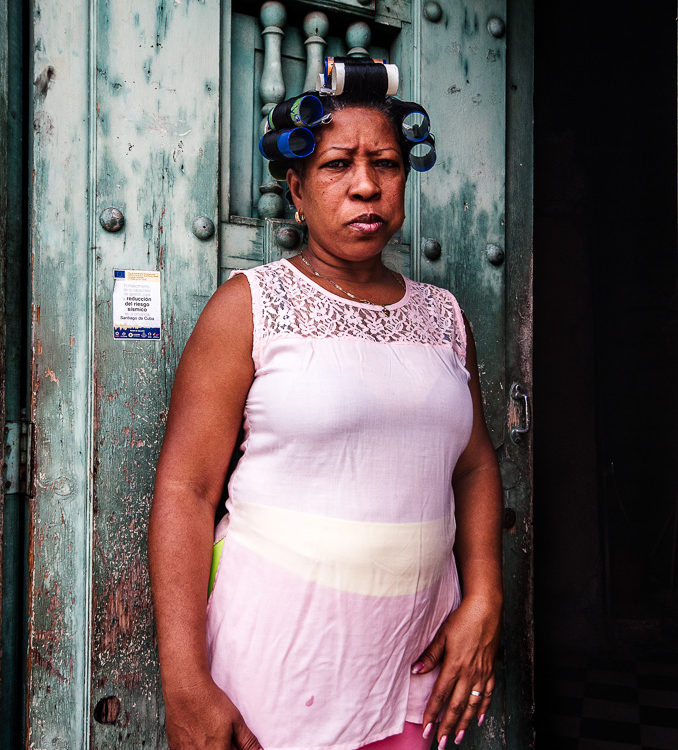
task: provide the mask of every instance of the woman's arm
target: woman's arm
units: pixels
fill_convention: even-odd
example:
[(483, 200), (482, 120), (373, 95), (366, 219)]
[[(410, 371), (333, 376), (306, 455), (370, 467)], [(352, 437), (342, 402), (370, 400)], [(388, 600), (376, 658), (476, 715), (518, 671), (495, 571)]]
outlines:
[[(425, 673), (440, 663), (441, 669), (424, 713), (424, 726), (430, 732), (438, 717), (442, 718), (437, 733), (440, 749), (451, 738), (459, 745), (472, 718), (478, 715), (480, 724), (489, 705), (494, 684), (494, 674), (503, 605), (501, 533), (501, 481), (496, 456), (484, 420), (474, 339), (467, 322), (467, 368), (471, 375), (469, 386), (473, 403), (473, 426), (469, 444), (460, 457), (453, 474), (457, 528), (455, 546), (455, 554), (461, 575), (463, 590), (462, 604), (444, 622), (433, 641), (413, 667), (414, 673)], [(482, 694), (478, 696), (471, 695), (472, 690)]]
[(232, 703), (210, 678), (206, 649), (206, 600), (213, 541), (215, 513), (241, 421), (245, 399), (253, 378), (251, 297), (247, 280), (239, 275), (219, 288), (205, 308), (185, 348), (175, 378), (166, 430), (158, 465), (149, 528), (149, 558), (168, 739), (171, 748), (229, 748), (233, 745), (245, 750), (257, 750), (259, 744)]

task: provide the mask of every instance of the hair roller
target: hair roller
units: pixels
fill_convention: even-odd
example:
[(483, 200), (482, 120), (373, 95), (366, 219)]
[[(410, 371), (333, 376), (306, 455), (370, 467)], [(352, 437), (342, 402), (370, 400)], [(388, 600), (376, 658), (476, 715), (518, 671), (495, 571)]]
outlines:
[(435, 147), (435, 140), (433, 135), (429, 133), (424, 140), (417, 143), (412, 143), (408, 155), (408, 160), (411, 168), (418, 172), (424, 172), (429, 170), (434, 166), (437, 157)]
[(366, 99), (393, 96), (397, 93), (399, 85), (399, 72), (396, 65), (386, 63), (382, 60), (373, 60), (369, 58), (357, 58), (327, 57), (325, 61), (325, 71), (319, 75), (317, 89), (321, 95), (338, 96), (349, 90), (352, 96)]
[(394, 98), (392, 99), (394, 107), (401, 117), (401, 129), (403, 137), (408, 141), (414, 143), (424, 142), (430, 132), (430, 119), (425, 109), (420, 105), (414, 102), (404, 102)]
[(266, 159), (271, 160), (291, 159), (308, 156), (315, 150), (315, 138), (312, 131), (305, 127), (298, 127), (287, 130), (276, 130), (265, 133), (260, 140), (259, 145), (260, 152)]
[(279, 104), (271, 110), (268, 116), (268, 127), (272, 130), (281, 130), (295, 126), (313, 126), (323, 118), (323, 103), (315, 94), (304, 94), (300, 96), (291, 98)]

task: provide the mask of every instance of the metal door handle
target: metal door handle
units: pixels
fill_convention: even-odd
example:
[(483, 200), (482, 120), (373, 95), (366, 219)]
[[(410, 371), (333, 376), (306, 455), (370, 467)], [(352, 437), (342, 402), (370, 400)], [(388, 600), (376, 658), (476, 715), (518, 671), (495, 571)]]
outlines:
[(510, 433), (511, 440), (516, 444), (520, 442), (522, 436), (530, 431), (530, 414), (528, 394), (519, 383), (515, 383), (511, 386), (510, 395), (514, 401), (523, 401), (524, 407), (524, 416), (525, 420), (523, 426), (517, 425), (511, 428)]

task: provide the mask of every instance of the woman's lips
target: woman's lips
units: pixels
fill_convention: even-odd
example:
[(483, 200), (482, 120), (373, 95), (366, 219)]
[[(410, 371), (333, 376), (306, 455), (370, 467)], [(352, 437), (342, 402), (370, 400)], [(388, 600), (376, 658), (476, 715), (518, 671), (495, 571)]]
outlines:
[(364, 214), (357, 217), (350, 222), (350, 226), (359, 232), (366, 234), (375, 233), (380, 230), (384, 223), (383, 218), (376, 214)]

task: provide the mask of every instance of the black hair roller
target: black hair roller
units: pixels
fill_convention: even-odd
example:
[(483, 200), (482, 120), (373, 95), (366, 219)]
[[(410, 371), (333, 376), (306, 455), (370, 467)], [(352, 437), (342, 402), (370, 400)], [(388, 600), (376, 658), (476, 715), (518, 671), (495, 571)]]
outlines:
[(319, 82), (319, 90), (321, 94), (341, 95), (343, 93), (349, 93), (353, 99), (366, 101), (396, 94), (399, 86), (399, 73), (396, 65), (388, 64), (368, 58), (326, 58), (325, 76)]
[(410, 166), (417, 172), (424, 172), (430, 170), (434, 165), (436, 160), (435, 140), (433, 134), (429, 134), (424, 140), (417, 143), (412, 143), (409, 151), (408, 158)]
[(268, 125), (271, 130), (280, 130), (287, 129), (291, 126), (312, 126), (318, 123), (323, 117), (323, 104), (319, 97), (314, 94), (304, 94), (291, 98), (279, 104), (271, 110), (268, 116)]
[(404, 102), (394, 98), (392, 101), (394, 107), (402, 119), (401, 124), (402, 133), (405, 139), (412, 143), (418, 143), (424, 141), (430, 133), (430, 119), (425, 109), (420, 105), (414, 102)]
[(299, 127), (280, 131), (276, 130), (265, 133), (260, 140), (259, 145), (260, 154), (269, 160), (294, 159), (310, 155), (315, 147), (315, 138), (312, 131), (304, 127)]
[(278, 182), (283, 182), (286, 180), (287, 170), (292, 166), (292, 162), (287, 160), (283, 161), (268, 161), (268, 170), (272, 177)]

